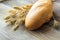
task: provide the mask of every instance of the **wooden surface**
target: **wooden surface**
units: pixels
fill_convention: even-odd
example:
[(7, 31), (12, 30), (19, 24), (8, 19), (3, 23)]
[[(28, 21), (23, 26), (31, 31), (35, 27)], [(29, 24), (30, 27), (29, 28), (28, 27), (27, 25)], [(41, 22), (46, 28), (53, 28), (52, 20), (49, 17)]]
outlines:
[(22, 25), (20, 26), (18, 30), (14, 31), (12, 30), (11, 26), (6, 24), (4, 20), (4, 19), (8, 13), (8, 10), (13, 9), (11, 8), (15, 5), (18, 5), (19, 6), (23, 4), (32, 3), (33, 2), (34, 4), (34, 1), (27, 1), (29, 0), (25, 1), (27, 0), (23, 1), (20, 1), (16, 0), (18, 1), (14, 0), (10, 0), (3, 3), (0, 3), (0, 40), (60, 40), (60, 30), (55, 29), (52, 25), (49, 25), (53, 23), (53, 21), (51, 21), (52, 23), (44, 25), (42, 28), (34, 31), (29, 31)]

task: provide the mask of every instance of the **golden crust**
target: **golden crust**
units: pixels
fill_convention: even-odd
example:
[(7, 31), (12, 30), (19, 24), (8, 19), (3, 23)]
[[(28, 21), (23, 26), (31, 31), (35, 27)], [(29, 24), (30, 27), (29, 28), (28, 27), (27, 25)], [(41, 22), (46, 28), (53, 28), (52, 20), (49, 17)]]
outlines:
[(34, 4), (29, 12), (26, 17), (25, 24), (26, 28), (29, 30), (34, 30), (39, 28), (45, 23), (48, 21), (49, 21), (53, 14), (52, 11), (52, 1), (44, 0), (43, 1), (41, 0), (39, 1), (38, 1)]

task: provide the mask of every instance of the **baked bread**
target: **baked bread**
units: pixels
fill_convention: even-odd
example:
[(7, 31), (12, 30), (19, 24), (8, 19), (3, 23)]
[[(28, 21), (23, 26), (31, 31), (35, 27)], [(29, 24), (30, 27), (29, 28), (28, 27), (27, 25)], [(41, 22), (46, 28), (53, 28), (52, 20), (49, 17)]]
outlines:
[(38, 0), (32, 7), (28, 13), (25, 20), (25, 27), (29, 30), (34, 30), (39, 28), (45, 23), (49, 21), (53, 15), (52, 6), (52, 0)]

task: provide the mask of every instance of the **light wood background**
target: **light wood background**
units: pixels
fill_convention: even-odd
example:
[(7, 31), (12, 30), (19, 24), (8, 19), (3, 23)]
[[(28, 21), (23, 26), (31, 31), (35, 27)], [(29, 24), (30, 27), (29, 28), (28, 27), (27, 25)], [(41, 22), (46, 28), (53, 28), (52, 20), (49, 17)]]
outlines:
[(31, 1), (27, 0), (9, 0), (3, 3), (0, 3), (0, 40), (60, 40), (60, 30), (55, 29), (52, 25), (49, 24), (53, 24), (53, 21), (51, 21), (52, 23), (44, 25), (43, 28), (33, 31), (29, 31), (22, 25), (20, 26), (18, 30), (14, 31), (11, 29), (11, 26), (6, 24), (4, 20), (4, 19), (6, 16), (7, 14), (8, 16), (8, 10), (13, 9), (11, 8), (15, 5), (20, 6), (26, 4), (30, 3), (29, 4), (36, 2), (35, 1), (37, 0), (29, 0)]

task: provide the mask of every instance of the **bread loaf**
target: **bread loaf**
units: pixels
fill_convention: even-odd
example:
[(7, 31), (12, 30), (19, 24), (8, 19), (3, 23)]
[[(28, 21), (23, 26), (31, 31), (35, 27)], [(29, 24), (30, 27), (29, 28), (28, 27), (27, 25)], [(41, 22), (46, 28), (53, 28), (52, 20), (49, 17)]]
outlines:
[(28, 13), (25, 20), (25, 27), (29, 30), (34, 30), (39, 28), (45, 23), (49, 21), (53, 15), (52, 6), (52, 1), (50, 0), (38, 0), (32, 7)]

